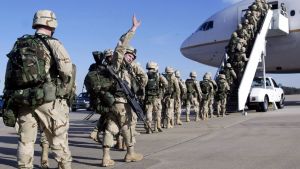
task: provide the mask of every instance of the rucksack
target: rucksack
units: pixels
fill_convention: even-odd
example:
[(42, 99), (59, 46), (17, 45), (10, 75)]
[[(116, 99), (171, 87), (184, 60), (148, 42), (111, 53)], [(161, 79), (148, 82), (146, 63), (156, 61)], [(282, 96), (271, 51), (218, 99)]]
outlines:
[(192, 79), (187, 79), (185, 83), (186, 83), (187, 93), (191, 93), (192, 94), (196, 92), (195, 87), (195, 81)]
[(43, 47), (43, 41), (41, 36), (37, 35), (25, 35), (20, 38), (18, 38), (13, 48), (7, 56), (9, 60), (8, 60), (5, 78), (5, 88), (8, 90), (14, 90), (30, 88), (38, 86), (44, 83), (46, 79), (47, 74), (45, 70), (46, 60), (46, 54)]
[(147, 73), (148, 77), (148, 81), (146, 87), (145, 86), (146, 91), (146, 95), (149, 96), (158, 96), (159, 94), (159, 77), (158, 73), (151, 73), (149, 72)]
[(218, 93), (226, 93), (227, 91), (226, 83), (228, 83), (224, 80), (220, 80), (218, 83)]
[(203, 94), (209, 94), (210, 93), (212, 89), (212, 85), (211, 84), (208, 80), (205, 80), (201, 82), (200, 85), (201, 89)]
[[(90, 97), (91, 102), (95, 102), (95, 100), (98, 104), (98, 101), (102, 103), (104, 107), (105, 106), (110, 106), (115, 102), (114, 98), (111, 93), (110, 94), (112, 88), (116, 85), (115, 81), (111, 76), (108, 71), (104, 66), (98, 66), (97, 69), (90, 71), (86, 76), (84, 82), (84, 84), (88, 93), (89, 93), (91, 98)], [(91, 105), (94, 106), (98, 106), (96, 105)]]

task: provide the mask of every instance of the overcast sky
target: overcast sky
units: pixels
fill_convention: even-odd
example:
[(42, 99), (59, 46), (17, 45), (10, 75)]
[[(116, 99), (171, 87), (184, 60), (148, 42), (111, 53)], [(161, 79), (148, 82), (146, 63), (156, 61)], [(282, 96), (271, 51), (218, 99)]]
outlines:
[[(143, 22), (131, 43), (138, 51), (138, 60), (143, 67), (150, 60), (154, 61), (159, 63), (161, 73), (167, 65), (180, 70), (184, 79), (188, 77), (190, 71), (197, 71), (199, 81), (205, 72), (209, 72), (216, 73), (216, 69), (190, 60), (182, 56), (180, 52), (180, 44), (199, 27), (203, 21), (216, 12), (229, 6), (238, 0), (152, 0), (147, 1), (135, 0), (80, 0), (72, 1), (38, 0), (2, 0), (0, 8), (1, 25), (0, 28), (0, 55), (2, 58), (0, 64), (0, 90), (3, 89), (4, 77), (7, 60), (6, 55), (12, 47), (16, 39), (24, 34), (33, 34), (34, 30), (31, 29), (33, 14), (40, 9), (49, 9), (55, 11), (58, 21), (58, 27), (54, 35), (57, 38), (62, 42), (70, 54), (72, 60), (78, 67), (77, 79), (78, 93), (82, 88), (83, 80), (87, 72), (89, 66), (93, 61), (91, 53), (95, 50), (103, 50), (107, 48), (114, 48), (120, 36), (130, 28), (133, 12)], [(288, 86), (293, 86), (300, 87), (300, 83), (292, 83), (291, 79), (300, 79), (298, 74), (290, 75), (272, 75), (278, 82)]]

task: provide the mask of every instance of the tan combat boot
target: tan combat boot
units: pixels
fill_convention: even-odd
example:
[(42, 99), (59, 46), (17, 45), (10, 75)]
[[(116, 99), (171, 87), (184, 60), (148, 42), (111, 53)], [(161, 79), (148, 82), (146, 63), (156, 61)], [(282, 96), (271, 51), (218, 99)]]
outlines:
[(188, 113), (186, 116), (186, 122), (190, 122), (190, 118)]
[(71, 162), (64, 162), (66, 163), (59, 162), (58, 165), (58, 169), (72, 169), (71, 164)]
[(168, 118), (167, 120), (167, 124), (166, 128), (168, 129), (171, 128), (171, 119)]
[(99, 142), (98, 137), (98, 129), (96, 128), (94, 128), (92, 132), (90, 134), (90, 138), (96, 142)]
[(158, 132), (158, 121), (155, 121), (154, 124), (154, 132)]
[(104, 167), (113, 166), (115, 163), (113, 159), (112, 161), (109, 153), (110, 149), (111, 148), (106, 147), (104, 147), (103, 150), (103, 155), (102, 166)]
[(157, 122), (157, 128), (159, 132), (163, 132), (161, 125), (161, 121), (159, 119)]
[(177, 122), (176, 120), (177, 125), (182, 125), (182, 122), (180, 118), (180, 114), (178, 114), (177, 117)]
[[(152, 133), (151, 128), (151, 122), (147, 122), (148, 124), (149, 125), (145, 128), (147, 128), (146, 132), (147, 134), (151, 134)], [(149, 126), (149, 127), (148, 128), (148, 126)]]
[(134, 150), (134, 146), (131, 146), (127, 148), (127, 154), (125, 156), (125, 162), (134, 162), (139, 161), (143, 159), (143, 155), (138, 153), (135, 153)]
[(199, 114), (200, 113), (196, 113), (195, 121), (200, 121)]
[(41, 168), (44, 169), (48, 169), (49, 167), (48, 159), (49, 149), (49, 144), (42, 143), (44, 144), (41, 145), (42, 149), (41, 162)]
[(170, 128), (174, 128), (175, 124), (174, 118), (172, 118), (171, 120), (170, 118), (171, 124)]

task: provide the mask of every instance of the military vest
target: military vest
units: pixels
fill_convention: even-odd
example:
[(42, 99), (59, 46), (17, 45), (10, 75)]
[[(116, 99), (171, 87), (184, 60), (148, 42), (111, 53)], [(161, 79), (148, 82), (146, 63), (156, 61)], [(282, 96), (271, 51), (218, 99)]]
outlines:
[(218, 89), (217, 96), (217, 100), (225, 99), (227, 96), (227, 81), (224, 79), (222, 79), (218, 81)]
[(187, 79), (185, 83), (186, 83), (187, 91), (188, 94), (194, 94), (196, 91), (195, 87), (196, 89), (195, 84), (195, 80), (191, 79)]
[(159, 74), (154, 72), (149, 72), (147, 73), (148, 77), (148, 81), (145, 90), (146, 88), (146, 95), (149, 96), (159, 96)]

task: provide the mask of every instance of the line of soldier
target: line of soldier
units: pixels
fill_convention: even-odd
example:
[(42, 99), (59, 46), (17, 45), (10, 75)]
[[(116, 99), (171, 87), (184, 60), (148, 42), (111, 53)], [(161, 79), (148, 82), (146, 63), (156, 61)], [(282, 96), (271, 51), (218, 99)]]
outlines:
[(228, 81), (229, 85), (233, 83), (233, 81), (239, 82), (241, 79), (246, 65), (249, 59), (249, 57), (256, 35), (262, 26), (262, 22), (271, 6), (269, 6), (265, 0), (256, 0), (253, 4), (249, 6), (247, 12), (246, 12), (241, 24), (239, 24), (237, 29), (232, 35), (228, 45), (226, 48), (226, 52), (229, 57), (227, 60), (228, 65), (224, 65), (229, 69), (233, 68), (235, 76), (233, 73), (227, 73), (228, 75), (227, 77), (231, 76)]

